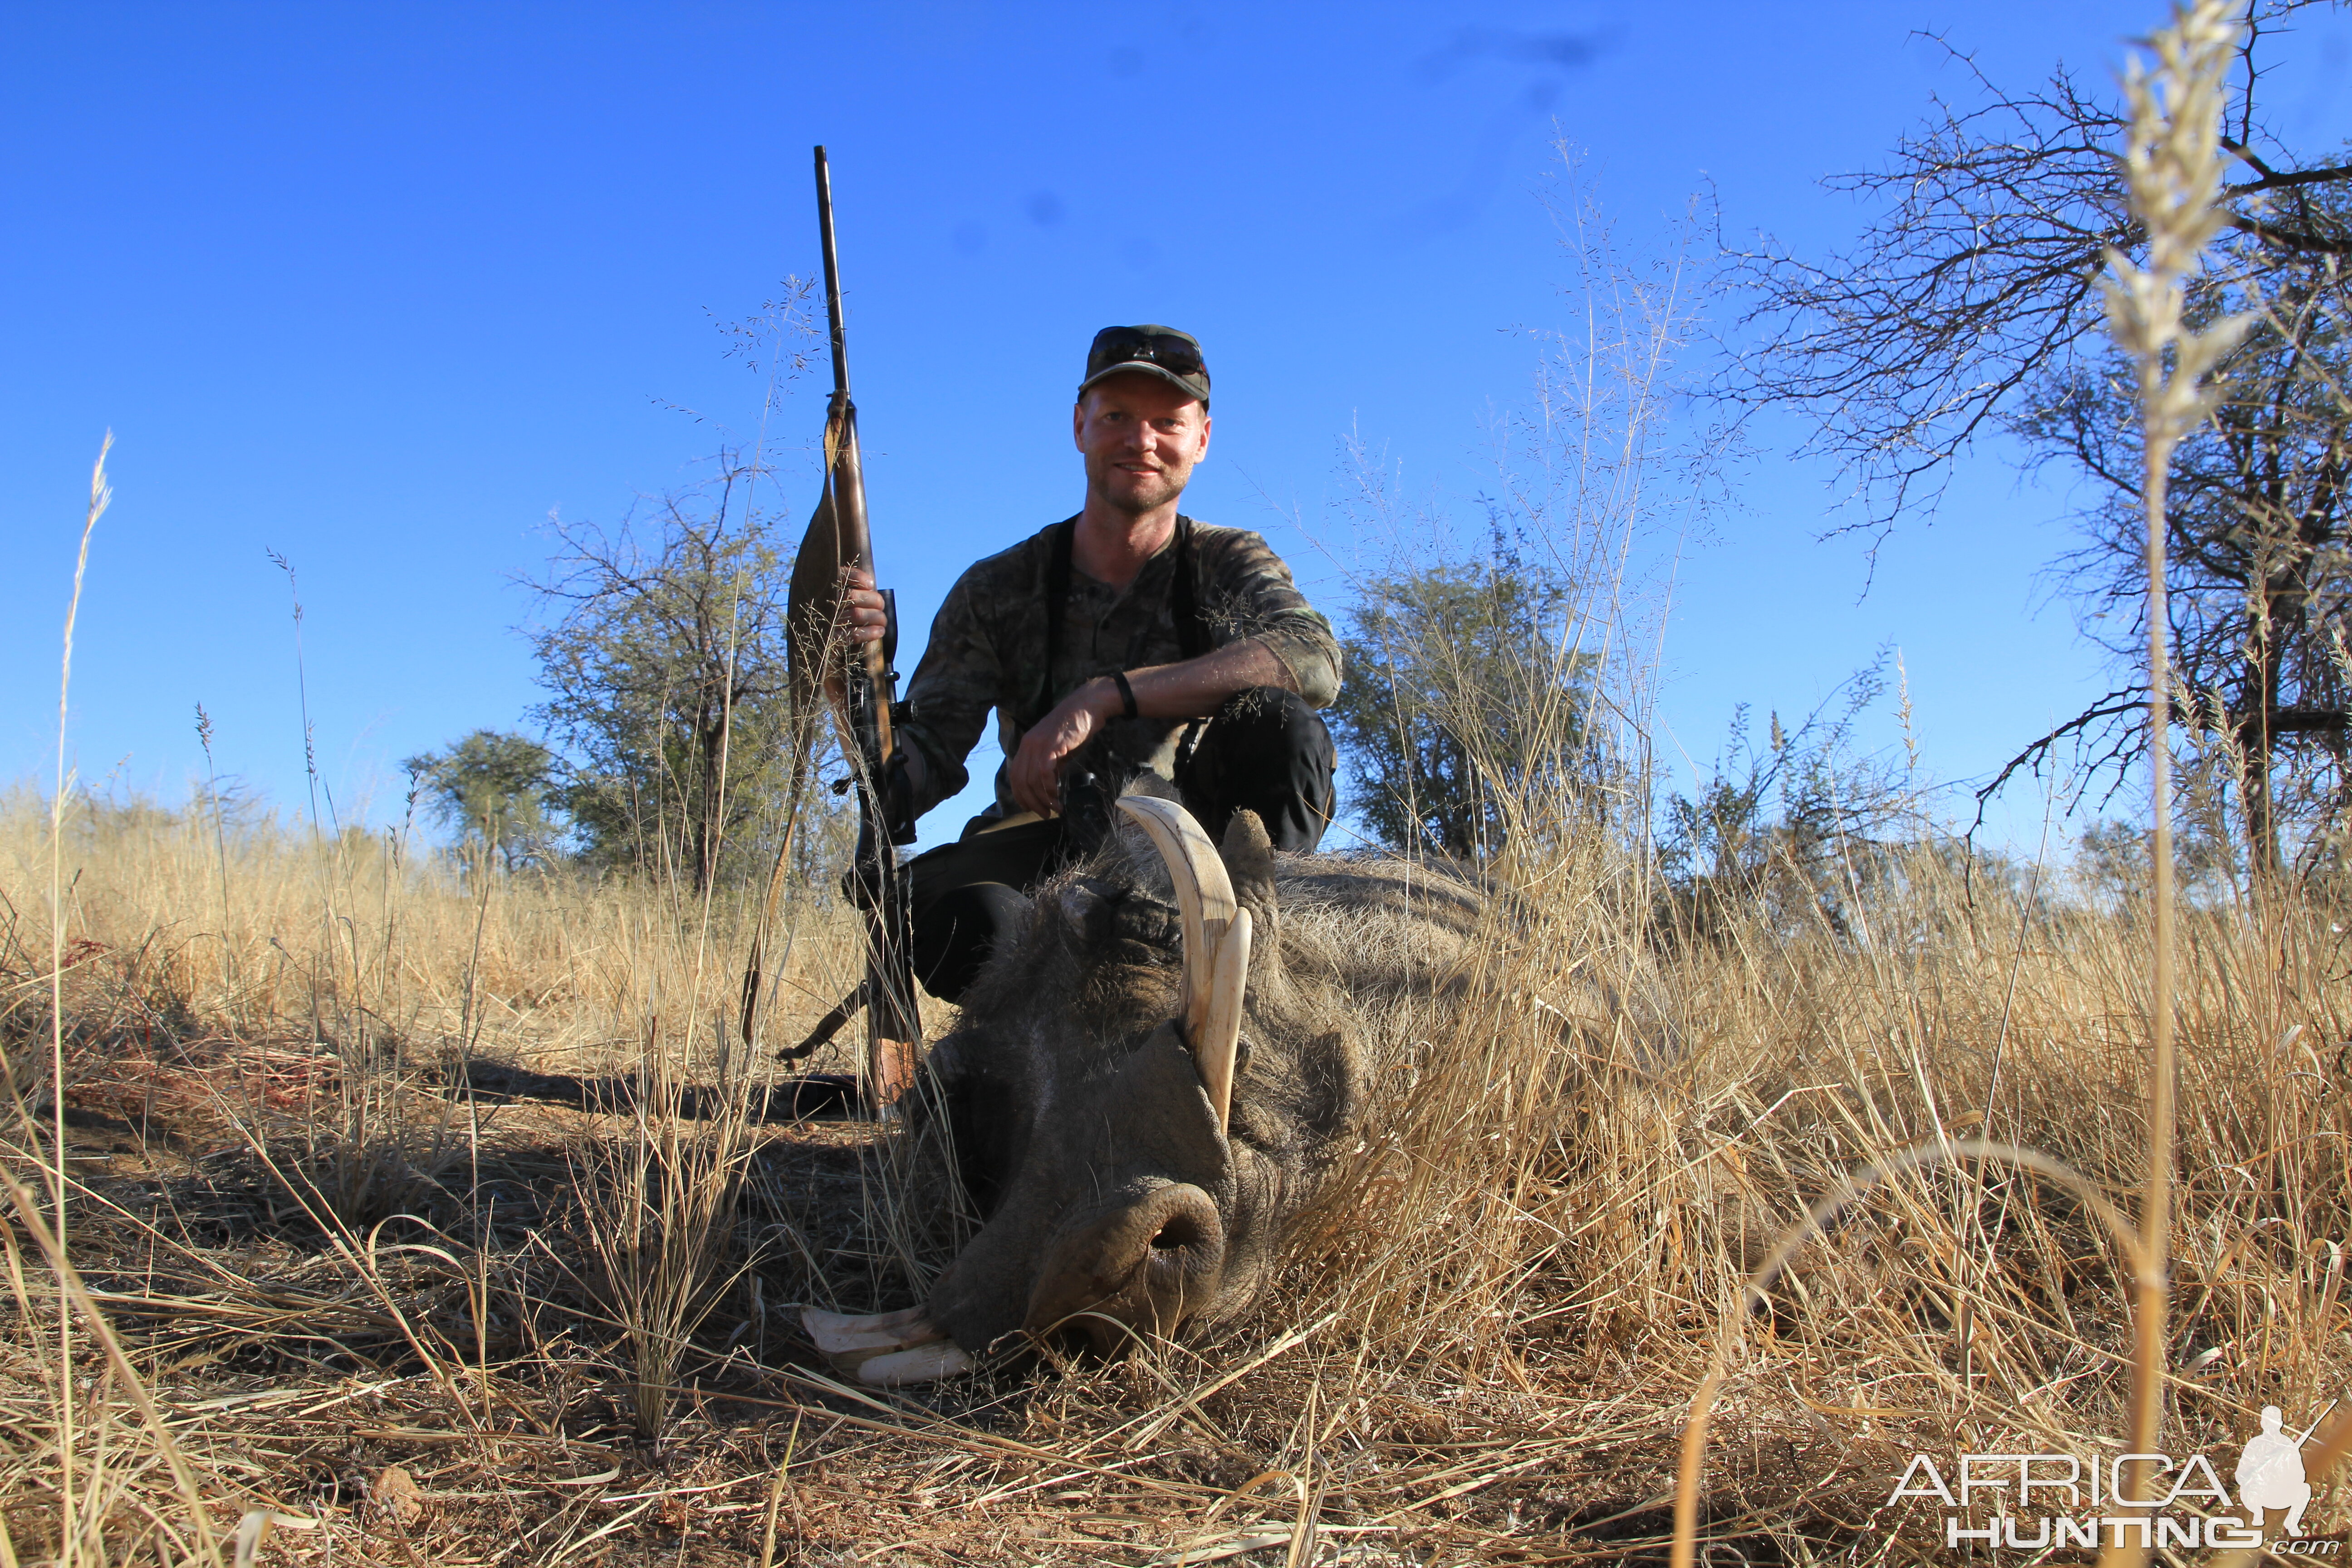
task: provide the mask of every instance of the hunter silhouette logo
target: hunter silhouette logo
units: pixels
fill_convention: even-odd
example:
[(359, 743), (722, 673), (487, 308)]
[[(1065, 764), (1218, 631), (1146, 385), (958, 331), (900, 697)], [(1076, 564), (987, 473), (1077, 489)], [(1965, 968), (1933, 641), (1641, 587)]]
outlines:
[[(2278, 1406), (2264, 1406), (2261, 1413), (2261, 1432), (2248, 1440), (2234, 1472), (2242, 1504), (2247, 1509), (2249, 1527), (2260, 1529), (2267, 1510), (2286, 1509), (2282, 1532), (2288, 1538), (2299, 1538), (2302, 1517), (2313, 1496), (2305, 1473), (2300, 1450), (2318, 1424), (2317, 1417), (2299, 1435), (2291, 1438), (2282, 1432), (2283, 1414)], [(2320, 1414), (2322, 1419), (2336, 1402), (2332, 1401)]]

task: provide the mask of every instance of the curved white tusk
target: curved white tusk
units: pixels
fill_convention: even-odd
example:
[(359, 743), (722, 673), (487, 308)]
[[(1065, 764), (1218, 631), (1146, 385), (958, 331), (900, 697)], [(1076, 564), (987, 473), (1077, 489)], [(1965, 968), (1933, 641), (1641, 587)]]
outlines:
[(969, 1373), (974, 1364), (970, 1356), (953, 1342), (944, 1341), (868, 1359), (857, 1369), (858, 1381), (876, 1386), (894, 1386), (943, 1380)]
[(925, 1317), (927, 1309), (919, 1305), (887, 1313), (866, 1315), (855, 1315), (829, 1312), (811, 1308), (803, 1309), (802, 1319), (803, 1326), (813, 1331), (822, 1328), (847, 1331), (865, 1331), (895, 1329), (918, 1321)]
[(829, 1357), (863, 1354), (902, 1349), (943, 1338), (942, 1331), (928, 1321), (923, 1307), (891, 1313), (860, 1317), (806, 1310), (802, 1314), (803, 1326), (820, 1352)]
[(1223, 862), (1194, 818), (1181, 805), (1151, 796), (1122, 797), (1117, 805), (1145, 831), (1168, 865), (1179, 904), (1183, 940), (1182, 1026), (1186, 1040), (1197, 1048), (1209, 1020), (1213, 975), (1219, 952), (1239, 908)]
[(1197, 1069), (1217, 1116), (1221, 1132), (1229, 1131), (1230, 1106), (1253, 937), (1253, 921), (1249, 910), (1240, 908), (1233, 917), (1223, 942), (1217, 947), (1209, 981), (1207, 1014), (1199, 1031), (1191, 1036)]

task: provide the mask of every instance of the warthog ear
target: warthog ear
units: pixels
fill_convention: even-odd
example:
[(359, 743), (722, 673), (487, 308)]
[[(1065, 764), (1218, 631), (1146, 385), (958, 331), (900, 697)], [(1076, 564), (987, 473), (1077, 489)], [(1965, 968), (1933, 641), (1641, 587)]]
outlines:
[(1118, 800), (1119, 808), (1141, 827), (1167, 863), (1178, 901), (1183, 934), (1183, 976), (1180, 1024), (1202, 1083), (1216, 1111), (1221, 1132), (1228, 1128), (1231, 1095), (1251, 945), (1252, 914), (1238, 904), (1227, 869), (1194, 818), (1179, 804), (1148, 796), (1129, 795)]
[(1237, 902), (1253, 914), (1255, 943), (1270, 956), (1275, 943), (1277, 910), (1273, 845), (1258, 815), (1243, 809), (1233, 816), (1220, 847), (1220, 857), (1231, 878)]

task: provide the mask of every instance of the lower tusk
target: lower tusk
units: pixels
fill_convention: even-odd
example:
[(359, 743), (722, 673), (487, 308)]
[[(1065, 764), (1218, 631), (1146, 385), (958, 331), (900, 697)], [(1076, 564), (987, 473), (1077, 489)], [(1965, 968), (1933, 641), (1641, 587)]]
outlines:
[(804, 1309), (802, 1315), (803, 1325), (813, 1331), (824, 1328), (850, 1331), (863, 1331), (894, 1329), (920, 1321), (927, 1315), (925, 1307), (917, 1306), (887, 1313), (861, 1316), (827, 1312), (812, 1308)]
[(970, 1373), (974, 1364), (969, 1354), (950, 1342), (942, 1341), (867, 1359), (856, 1371), (860, 1382), (876, 1386), (897, 1386), (950, 1379)]
[(861, 1317), (804, 1310), (802, 1315), (803, 1328), (821, 1352), (828, 1356), (866, 1355), (877, 1352), (899, 1350), (941, 1339), (942, 1331), (929, 1322), (921, 1307), (892, 1313)]

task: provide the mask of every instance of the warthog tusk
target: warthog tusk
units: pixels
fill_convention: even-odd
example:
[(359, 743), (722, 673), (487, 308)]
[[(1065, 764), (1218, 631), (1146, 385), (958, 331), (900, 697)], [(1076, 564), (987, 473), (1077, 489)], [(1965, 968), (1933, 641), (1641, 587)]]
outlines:
[(859, 1317), (805, 1309), (802, 1315), (803, 1328), (821, 1352), (830, 1357), (861, 1357), (886, 1351), (896, 1351), (941, 1339), (943, 1332), (928, 1321), (925, 1308), (917, 1307), (891, 1313)]
[(892, 1353), (871, 1357), (856, 1369), (859, 1381), (875, 1386), (894, 1386), (941, 1380), (964, 1375), (973, 1368), (971, 1358), (952, 1342), (940, 1341)]
[(1231, 1099), (1253, 936), (1251, 911), (1243, 908), (1234, 914), (1223, 942), (1218, 945), (1211, 971), (1207, 1013), (1199, 1032), (1191, 1037), (1199, 1073), (1217, 1116), (1221, 1131), (1228, 1131)]
[(803, 1325), (813, 1332), (822, 1330), (858, 1332), (896, 1329), (922, 1321), (928, 1312), (924, 1306), (916, 1306), (883, 1314), (856, 1315), (829, 1312), (806, 1307), (802, 1313)]
[(1224, 863), (1194, 818), (1181, 805), (1151, 796), (1121, 797), (1118, 805), (1142, 828), (1167, 863), (1179, 905), (1183, 943), (1181, 1028), (1223, 1131), (1226, 1128), (1250, 943), (1249, 914), (1238, 906)]

